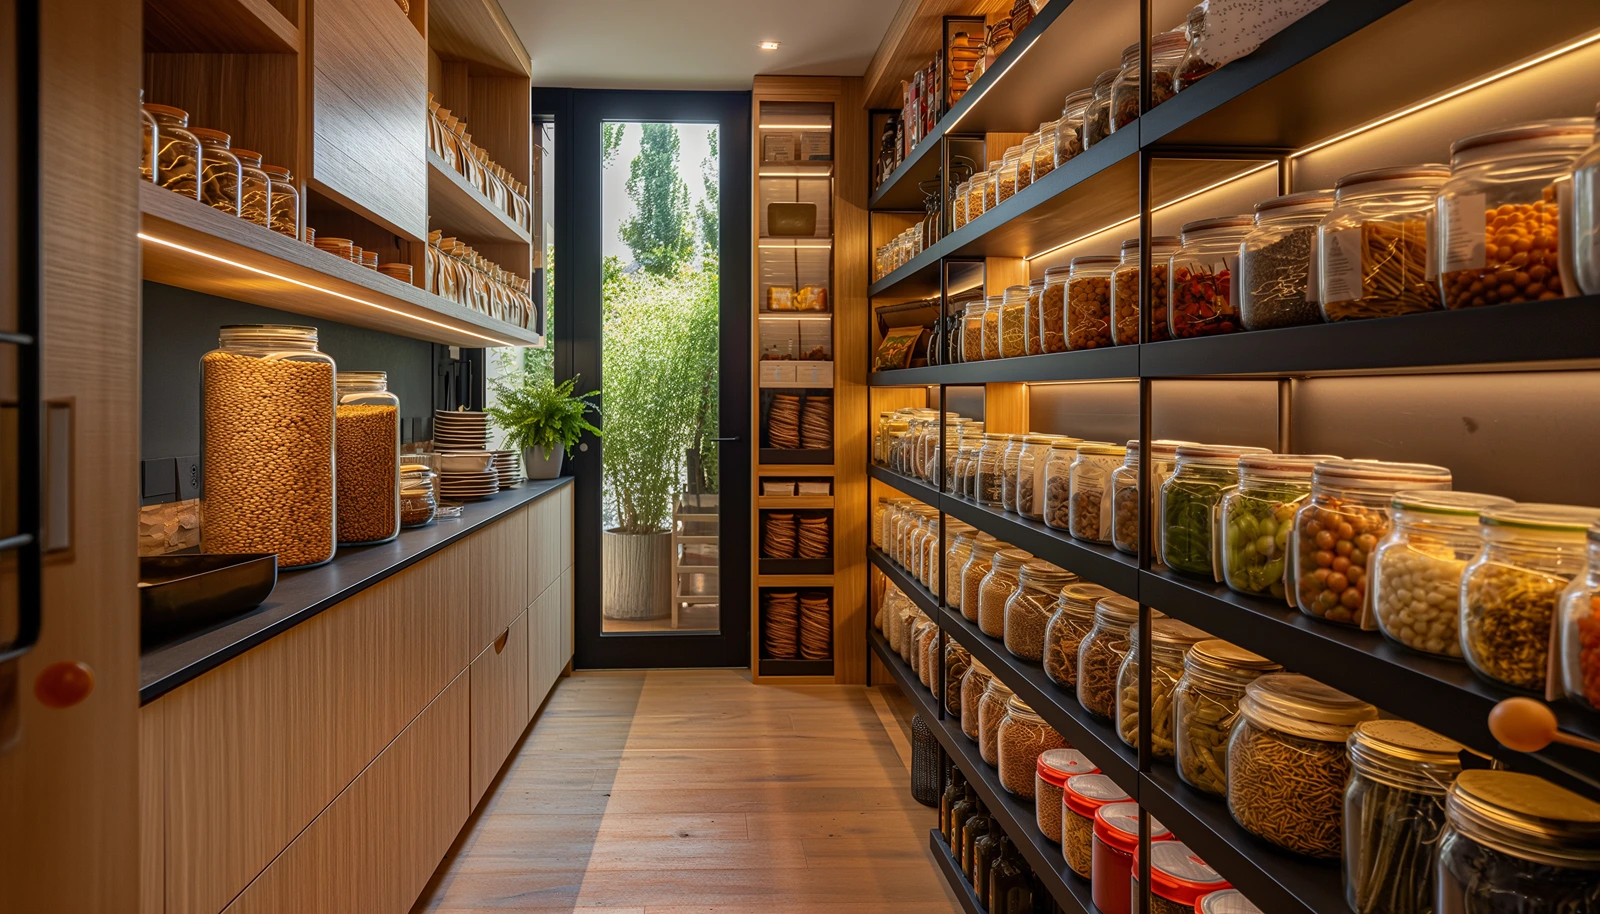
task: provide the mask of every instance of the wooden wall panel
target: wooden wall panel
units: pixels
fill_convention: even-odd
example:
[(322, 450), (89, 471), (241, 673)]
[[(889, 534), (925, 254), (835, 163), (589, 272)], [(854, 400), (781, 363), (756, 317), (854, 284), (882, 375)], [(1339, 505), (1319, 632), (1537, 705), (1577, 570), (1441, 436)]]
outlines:
[(558, 659), (564, 669), (569, 665), (574, 654), (574, 627), (575, 623), (574, 588), (574, 567), (569, 565), (562, 572), (561, 583), (560, 609), (561, 623), (561, 647)]
[(998, 257), (985, 258), (985, 294), (989, 296), (1002, 295), (1007, 287), (1020, 284), (1025, 285), (1030, 282), (1026, 262), (1020, 258)]
[(529, 634), (528, 617), (525, 611), (475, 659), (471, 667), (471, 720), (470, 801), (475, 808), (530, 720), (529, 703)]
[(526, 184), (531, 183), (532, 120), (531, 97), (531, 80), (526, 77), (497, 77), (483, 76), (470, 79), (466, 117), (474, 142), (483, 148), (495, 163), (508, 170), (514, 178)]
[(872, 146), (860, 77), (841, 80), (835, 127), (835, 156), (837, 177), (835, 183), (835, 396), (834, 557), (834, 678), (837, 683), (865, 683), (867, 646), (863, 636), (868, 608), (866, 596), (867, 494), (865, 468), (869, 458), (870, 434), (866, 420), (868, 404), (866, 377), (872, 339), (867, 288), (870, 272), (869, 221), (866, 184), (858, 178), (867, 173)]
[(1016, 434), (1029, 432), (1027, 385), (1019, 383), (990, 383), (985, 388), (985, 432)]
[(289, 168), (298, 182), (304, 164), (300, 161), (299, 126), (301, 121), (298, 58), (293, 54), (145, 53), (143, 86), (147, 102), (176, 106), (189, 112), (191, 126), (228, 131), (234, 146), (260, 152), (264, 162)]
[(165, 705), (158, 701), (139, 709), (139, 914), (162, 914), (165, 910), (165, 878), (166, 868), (165, 849), (167, 808), (164, 712)]

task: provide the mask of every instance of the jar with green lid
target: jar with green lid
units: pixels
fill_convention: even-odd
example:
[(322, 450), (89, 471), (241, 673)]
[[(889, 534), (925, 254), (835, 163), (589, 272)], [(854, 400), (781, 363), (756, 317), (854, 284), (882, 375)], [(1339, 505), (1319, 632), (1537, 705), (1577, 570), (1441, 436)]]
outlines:
[(1024, 563), (1019, 572), (1019, 586), (1012, 592), (1004, 608), (1003, 635), (1006, 648), (1013, 656), (1036, 662), (1042, 659), (1046, 629), (1063, 587), (1079, 580), (1076, 575), (1045, 561), (1035, 559)]
[(979, 594), (978, 625), (982, 632), (992, 638), (1004, 638), (1005, 618), (1005, 607), (1013, 592), (1020, 586), (1019, 575), (1023, 563), (1032, 558), (1031, 554), (1021, 549), (1007, 548), (995, 553), (990, 570), (980, 583)]
[(1241, 243), (1238, 259), (1237, 291), (1239, 315), (1243, 329), (1250, 331), (1318, 323), (1323, 320), (1318, 304), (1315, 255), (1317, 227), (1334, 206), (1334, 191), (1323, 190), (1289, 194), (1258, 203), (1254, 208), (1254, 227)]
[(1057, 169), (1083, 151), (1083, 125), (1087, 110), (1093, 99), (1093, 88), (1083, 88), (1075, 91), (1066, 96), (1061, 118), (1056, 122), (1056, 134), (1054, 154), (1054, 163)]
[(1213, 639), (1197, 642), (1185, 653), (1183, 675), (1177, 684), (1173, 716), (1177, 769), (1181, 778), (1192, 787), (1219, 797), (1226, 796), (1228, 739), (1237, 716), (1239, 703), (1249, 683), (1264, 674), (1283, 671), (1279, 664), (1222, 640)]
[(1216, 518), (1218, 526), (1213, 539), (1223, 544), (1217, 555), (1221, 580), (1237, 593), (1284, 598), (1289, 544), (1295, 512), (1310, 495), (1313, 468), (1317, 463), (1338, 458), (1325, 455), (1287, 455), (1263, 454), (1242, 456), (1237, 467), (1238, 486), (1224, 493)]
[[(1207, 633), (1189, 624), (1171, 618), (1160, 618), (1153, 621), (1151, 631), (1151, 741), (1153, 758), (1174, 759), (1174, 698), (1178, 683), (1184, 672), (1185, 657), (1190, 647), (1209, 638)], [(1129, 631), (1129, 645), (1117, 674), (1116, 726), (1124, 745), (1138, 748), (1140, 704), (1140, 666), (1138, 649), (1139, 629), (1135, 624)]]
[(1562, 505), (1523, 504), (1485, 510), (1480, 516), (1481, 549), (1462, 574), (1460, 624), (1462, 650), (1470, 667), (1486, 679), (1520, 689), (1539, 692), (1545, 689), (1551, 628), (1559, 598), (1572, 579), (1584, 571), (1587, 558), (1587, 530), (1600, 516), (1600, 509)]
[(1079, 446), (1071, 466), (1069, 489), (1070, 516), (1069, 531), (1074, 538), (1095, 543), (1111, 544), (1113, 524), (1112, 475), (1125, 460), (1126, 448), (1121, 445), (1098, 443), (1085, 443)]
[(1022, 448), (1018, 456), (1016, 476), (1016, 513), (1033, 520), (1043, 520), (1043, 497), (1047, 479), (1046, 472), (1052, 445), (1059, 439), (1055, 436), (1041, 435), (1028, 435), (1022, 437)]
[(1030, 356), (1046, 353), (1041, 335), (1040, 314), (1045, 281), (1041, 278), (1029, 283), (1027, 301), (1025, 307), (1025, 354)]
[(983, 359), (988, 360), (1003, 358), (1003, 350), (1001, 338), (1001, 315), (1004, 295), (995, 295), (987, 297), (983, 317), (982, 345)]
[(1026, 354), (1026, 325), (1028, 293), (1029, 289), (1028, 285), (1014, 285), (1006, 288), (1000, 300), (999, 323), (999, 357), (1004, 358), (1020, 357)]
[(1591, 710), (1600, 710), (1600, 521), (1590, 527), (1587, 534), (1588, 563), (1584, 573), (1574, 578), (1562, 595), (1559, 610), (1558, 658), (1563, 691), (1568, 699)]
[(1067, 348), (1073, 351), (1113, 346), (1111, 331), (1111, 273), (1119, 262), (1119, 257), (1108, 255), (1086, 255), (1073, 258), (1070, 263), (1066, 291), (1064, 322)]
[(979, 701), (978, 710), (979, 734), (978, 738), (980, 755), (984, 762), (993, 767), (998, 766), (998, 733), (1001, 720), (1005, 716), (1007, 704), (1015, 694), (997, 677), (991, 677)]
[[(1141, 313), (1139, 295), (1139, 283), (1143, 270), (1139, 238), (1133, 238), (1123, 241), (1120, 248), (1120, 262), (1112, 271), (1111, 309), (1112, 319), (1112, 337), (1115, 345), (1133, 345), (1139, 343)], [(1151, 240), (1153, 255), (1147, 281), (1147, 293), (1152, 306), (1151, 342), (1171, 339), (1168, 318), (1168, 279), (1170, 257), (1182, 246), (1178, 236), (1153, 236)]]
[(1115, 593), (1099, 585), (1078, 580), (1061, 588), (1052, 614), (1047, 623), (1043, 648), (1043, 667), (1048, 677), (1058, 685), (1070, 689), (1075, 688), (1077, 677), (1077, 661), (1080, 644), (1094, 626), (1096, 602)]
[(1038, 757), (1035, 778), (1035, 790), (1036, 824), (1045, 838), (1053, 843), (1060, 844), (1062, 839), (1064, 804), (1064, 788), (1067, 780), (1077, 775), (1097, 773), (1099, 769), (1081, 752), (1070, 748), (1058, 748), (1044, 751)]
[(960, 699), (961, 703), (959, 717), (961, 729), (964, 735), (973, 741), (977, 741), (980, 735), (979, 720), (979, 703), (990, 681), (994, 678), (992, 672), (980, 662), (973, 658), (961, 680)]
[[(1112, 479), (1113, 501), (1113, 544), (1118, 551), (1134, 555), (1138, 554), (1139, 514), (1138, 478), (1140, 455), (1139, 439), (1130, 439), (1126, 444), (1124, 463), (1114, 471)], [(1147, 508), (1155, 515), (1159, 506), (1159, 492), (1175, 468), (1177, 448), (1193, 442), (1165, 439), (1157, 439), (1152, 442), (1151, 468), (1152, 494)], [(1161, 567), (1160, 557), (1158, 552), (1154, 557), (1154, 567)]]
[(997, 551), (1008, 546), (1002, 542), (994, 539), (985, 540), (980, 537), (974, 541), (970, 555), (961, 572), (961, 592), (960, 611), (967, 620), (976, 623), (979, 617), (982, 583), (991, 570), (993, 558)]
[(969, 525), (954, 521), (948, 521), (947, 534), (949, 545), (945, 553), (943, 571), (944, 605), (953, 610), (959, 610), (960, 600), (960, 575), (962, 567), (970, 556), (974, 539), (981, 534)]
[(1129, 801), (1129, 795), (1108, 776), (1103, 774), (1082, 774), (1069, 777), (1063, 789), (1062, 844), (1063, 855), (1073, 873), (1085, 880), (1091, 879), (1094, 821), (1096, 812), (1103, 806)]
[(1447, 826), (1439, 848), (1437, 914), (1575, 914), (1600, 910), (1600, 804), (1531, 775), (1505, 771), (1467, 770), (1455, 779), (1446, 798)]
[(1085, 110), (1082, 131), (1082, 147), (1088, 149), (1111, 134), (1111, 92), (1120, 68), (1113, 68), (1101, 72), (1094, 81), (1092, 88), (1092, 96)]
[(1001, 457), (1001, 508), (1008, 513), (1016, 513), (1018, 472), (1022, 453), (1026, 446), (1026, 435), (1010, 435)]
[(185, 110), (169, 106), (149, 103), (141, 105), (142, 111), (155, 123), (154, 178), (157, 185), (186, 197), (197, 200), (201, 199), (199, 178), (201, 157), (200, 140), (188, 129), (189, 115)]
[(1000, 508), (1003, 502), (1003, 456), (1012, 436), (994, 433), (985, 433), (984, 443), (978, 455), (974, 481), (975, 493), (974, 501), (986, 507)]
[(1112, 595), (1100, 599), (1096, 604), (1094, 624), (1080, 644), (1077, 662), (1076, 694), (1080, 705), (1094, 717), (1105, 722), (1112, 721), (1117, 704), (1116, 680), (1124, 655), (1129, 651), (1129, 631), (1139, 618), (1139, 603), (1120, 595)]
[(1230, 814), (1241, 827), (1289, 851), (1315, 858), (1339, 860), (1342, 847), (1343, 798), (1351, 767), (1344, 744), (1356, 725), (1379, 717), (1375, 707), (1302, 675), (1272, 672), (1249, 683), (1239, 706), (1240, 715), (1229, 738), (1227, 798)]
[(1065, 311), (1067, 283), (1071, 270), (1070, 265), (1051, 266), (1045, 270), (1039, 308), (1039, 326), (1041, 351), (1045, 353), (1063, 352), (1067, 349), (1065, 333)]
[[(1200, 898), (1231, 886), (1218, 872), (1203, 861), (1183, 842), (1177, 840), (1153, 841), (1150, 846), (1150, 889), (1149, 914), (1195, 914)], [(1133, 853), (1132, 878), (1132, 905), (1136, 910), (1141, 892), (1140, 871), (1140, 852), (1136, 845)]]
[(1404, 491), (1391, 497), (1392, 528), (1374, 549), (1371, 561), (1372, 614), (1368, 618), (1391, 640), (1418, 652), (1459, 659), (1463, 656), (1459, 628), (1461, 577), (1467, 565), (1480, 549), (1479, 520), (1483, 510), (1512, 506), (1511, 499), (1474, 493), (1445, 491)]
[(1006, 710), (997, 731), (997, 767), (1001, 786), (1013, 795), (1033, 799), (1038, 759), (1042, 753), (1054, 749), (1069, 748), (1064, 738), (1018, 696), (1012, 695), (1008, 700)]
[(1343, 858), (1345, 898), (1353, 914), (1432, 914), (1435, 910), (1435, 881), (1439, 843), (1446, 824), (1445, 796), (1461, 769), (1462, 745), (1408, 721), (1378, 720), (1360, 723), (1348, 738), (1347, 750), (1353, 771), (1344, 796)]

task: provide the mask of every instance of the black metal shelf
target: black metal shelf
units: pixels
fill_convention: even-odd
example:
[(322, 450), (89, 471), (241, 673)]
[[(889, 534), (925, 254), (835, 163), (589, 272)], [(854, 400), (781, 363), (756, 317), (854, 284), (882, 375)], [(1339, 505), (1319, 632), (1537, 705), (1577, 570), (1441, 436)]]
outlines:
[(831, 576), (834, 572), (834, 561), (832, 557), (816, 559), (784, 558), (774, 558), (762, 556), (759, 560), (758, 573), (763, 576)]
[(1059, 381), (1086, 380), (1137, 379), (1140, 371), (1140, 346), (1122, 346), (1003, 359), (875, 372), (869, 375), (868, 382), (870, 386), (973, 385), (1001, 382), (1045, 383)]
[(986, 904), (978, 899), (973, 887), (964, 874), (939, 830), (935, 828), (930, 830), (929, 839), (930, 850), (940, 870), (951, 887), (962, 910), (968, 914), (986, 914), (987, 909)]
[(936, 487), (924, 481), (912, 478), (875, 464), (869, 464), (868, 475), (931, 507), (938, 507), (940, 493)]
[(939, 499), (938, 506), (945, 512), (1037, 557), (1131, 598), (1136, 598), (1138, 593), (1138, 565), (1135, 557), (1118, 552), (1113, 547), (1081, 542), (1042, 523), (982, 506), (948, 494)]
[(938, 598), (918, 581), (907, 571), (894, 562), (890, 556), (878, 549), (868, 545), (868, 560), (888, 577), (913, 603), (935, 620), (939, 618), (939, 605)]

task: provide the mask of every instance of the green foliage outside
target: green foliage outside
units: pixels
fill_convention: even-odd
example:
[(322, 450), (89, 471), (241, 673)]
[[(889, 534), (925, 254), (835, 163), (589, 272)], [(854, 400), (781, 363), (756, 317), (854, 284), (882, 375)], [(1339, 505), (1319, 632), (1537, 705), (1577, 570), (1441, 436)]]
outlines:
[(538, 447), (549, 453), (560, 446), (568, 457), (573, 447), (585, 432), (599, 436), (601, 431), (587, 420), (589, 414), (598, 415), (598, 407), (592, 401), (600, 391), (592, 391), (579, 395), (574, 393), (577, 376), (557, 384), (552, 380), (524, 373), (507, 378), (496, 378), (493, 384), (494, 399), (487, 411), (492, 421), (505, 432), (506, 448), (517, 450)]
[(690, 207), (688, 187), (679, 175), (678, 160), (680, 145), (677, 131), (671, 124), (644, 124), (641, 128), (641, 151), (631, 164), (626, 190), (635, 205), (635, 213), (619, 227), (619, 236), (633, 253), (636, 261), (644, 271), (656, 276), (670, 276), (682, 266), (694, 252), (694, 237), (689, 220)]

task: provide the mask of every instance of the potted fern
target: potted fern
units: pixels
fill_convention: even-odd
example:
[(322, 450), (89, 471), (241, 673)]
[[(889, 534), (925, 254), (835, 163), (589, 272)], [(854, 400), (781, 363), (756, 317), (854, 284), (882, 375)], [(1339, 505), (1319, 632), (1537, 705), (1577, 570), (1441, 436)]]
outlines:
[(529, 374), (522, 373), (513, 384), (497, 378), (493, 383), (496, 402), (487, 408), (490, 418), (505, 434), (505, 447), (522, 451), (526, 474), (529, 479), (553, 479), (560, 475), (563, 459), (586, 431), (599, 437), (601, 431), (587, 420), (590, 413), (598, 414), (598, 408), (592, 401), (598, 390), (575, 396), (576, 377), (557, 384), (552, 379), (536, 380)]

